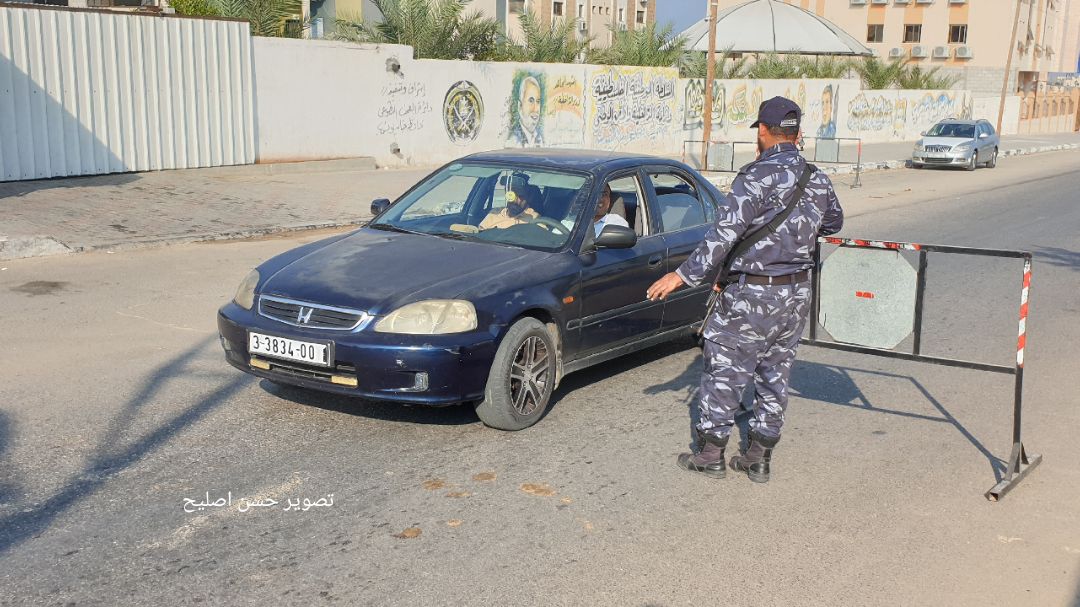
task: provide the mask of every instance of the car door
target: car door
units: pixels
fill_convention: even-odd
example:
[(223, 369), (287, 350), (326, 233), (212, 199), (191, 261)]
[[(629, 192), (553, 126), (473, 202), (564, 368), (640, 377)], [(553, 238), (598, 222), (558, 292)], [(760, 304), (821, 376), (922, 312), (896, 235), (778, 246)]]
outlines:
[(655, 232), (647, 212), (642, 213), (642, 176), (635, 169), (614, 174), (607, 180), (599, 181), (587, 210), (588, 229), (592, 230), (592, 218), (599, 195), (606, 183), (612, 183), (613, 201), (623, 194), (638, 201), (635, 220), (638, 241), (633, 248), (588, 250), (593, 239), (592, 232), (586, 235), (580, 257), (582, 264), (580, 295), (581, 299), (581, 315), (574, 325), (579, 329), (579, 358), (630, 343), (657, 333), (662, 325), (663, 302), (650, 302), (645, 295), (649, 286), (663, 275), (666, 244)]
[[(694, 177), (680, 168), (672, 166), (651, 166), (646, 168), (646, 188), (650, 206), (657, 221), (660, 234), (665, 243), (666, 271), (675, 271), (700, 244), (708, 227), (715, 219), (715, 203), (704, 187), (700, 185)], [(703, 318), (711, 285), (682, 288), (667, 297), (660, 330), (667, 330), (695, 323)]]

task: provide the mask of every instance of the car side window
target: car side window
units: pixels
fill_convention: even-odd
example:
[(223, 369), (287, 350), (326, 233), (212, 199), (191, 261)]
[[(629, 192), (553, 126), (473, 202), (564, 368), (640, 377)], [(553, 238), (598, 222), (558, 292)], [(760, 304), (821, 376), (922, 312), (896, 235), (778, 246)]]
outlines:
[(649, 178), (655, 192), (661, 228), (662, 232), (671, 232), (703, 225), (707, 222), (705, 207), (700, 194), (691, 182), (677, 173), (665, 171), (649, 171)]
[(622, 216), (635, 231), (638, 237), (647, 236), (649, 232), (649, 225), (647, 211), (647, 205), (644, 201), (643, 190), (639, 181), (635, 175), (630, 175), (613, 179), (608, 182), (612, 195), (612, 206), (610, 212)]
[(992, 125), (988, 123), (984, 123), (984, 128), (987, 133), (992, 136), (995, 134), (995, 130), (993, 126)]

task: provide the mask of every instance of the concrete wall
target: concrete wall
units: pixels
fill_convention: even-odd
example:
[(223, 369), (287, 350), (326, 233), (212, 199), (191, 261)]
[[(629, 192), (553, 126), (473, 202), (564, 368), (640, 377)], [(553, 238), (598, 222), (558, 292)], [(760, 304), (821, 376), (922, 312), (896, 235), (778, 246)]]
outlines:
[[(1000, 96), (982, 97), (973, 99), (972, 119), (984, 119), (996, 126), (1000, 104)], [(1006, 97), (1005, 109), (999, 135), (1012, 135), (1018, 133), (1021, 98), (1014, 95)]]

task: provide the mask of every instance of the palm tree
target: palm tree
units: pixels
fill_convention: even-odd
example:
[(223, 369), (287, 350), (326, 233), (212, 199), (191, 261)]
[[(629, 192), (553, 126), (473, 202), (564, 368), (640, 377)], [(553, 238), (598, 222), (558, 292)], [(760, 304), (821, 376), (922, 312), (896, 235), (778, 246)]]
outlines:
[(301, 0), (216, 0), (215, 5), (221, 16), (246, 20), (250, 23), (252, 35), (257, 36), (280, 37), (299, 37), (300, 30), (286, 28), (287, 20), (294, 20), (299, 21), (302, 17), (302, 5)]
[(477, 12), (465, 13), (467, 0), (372, 0), (384, 19), (375, 23), (349, 18), (340, 18), (335, 21), (336, 31), (330, 36), (336, 39), (364, 43), (392, 43), (412, 46), (417, 58), (486, 60), (495, 57), (499, 50), (501, 36), (499, 24), (493, 19), (485, 17)]
[(748, 71), (747, 77), (754, 79), (796, 79), (802, 77), (803, 69), (803, 63), (801, 57), (789, 55), (782, 57), (775, 53), (769, 53), (758, 57)]
[(851, 61), (832, 56), (816, 56), (812, 58), (808, 57), (801, 57), (801, 67), (802, 77), (816, 79), (838, 79), (846, 77), (852, 68)]
[(897, 80), (897, 85), (902, 89), (913, 89), (932, 90), (949, 89), (958, 80), (958, 76), (943, 74), (939, 75), (940, 67), (933, 67), (925, 71), (918, 66), (911, 66), (903, 69)]
[[(730, 48), (721, 52), (714, 62), (714, 75), (716, 79), (737, 79), (746, 77), (748, 58), (745, 54), (737, 58), (731, 58)], [(685, 78), (705, 78), (707, 74), (707, 53), (691, 51), (684, 63), (681, 76)]]
[(672, 26), (670, 25), (658, 30), (654, 22), (643, 28), (628, 30), (613, 30), (613, 42), (608, 48), (593, 50), (588, 58), (591, 63), (611, 65), (669, 67), (681, 67), (685, 59), (687, 40), (681, 36), (672, 36)]
[(884, 89), (895, 85), (905, 69), (900, 59), (894, 59), (887, 63), (881, 61), (874, 57), (866, 57), (862, 63), (855, 63), (852, 68), (861, 76), (865, 89)]
[(575, 21), (567, 19), (556, 20), (546, 28), (535, 13), (530, 10), (520, 16), (519, 22), (523, 33), (523, 40), (519, 43), (513, 40), (509, 40), (502, 55), (508, 60), (527, 62), (552, 63), (573, 63), (579, 61), (590, 44), (591, 38), (580, 40), (575, 35)]

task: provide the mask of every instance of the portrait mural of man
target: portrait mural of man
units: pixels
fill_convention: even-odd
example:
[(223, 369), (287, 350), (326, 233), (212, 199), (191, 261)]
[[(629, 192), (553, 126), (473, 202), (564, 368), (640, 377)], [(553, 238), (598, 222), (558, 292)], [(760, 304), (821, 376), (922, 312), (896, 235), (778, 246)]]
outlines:
[(822, 93), (821, 106), (821, 124), (818, 129), (817, 133), (817, 137), (822, 138), (836, 138), (836, 106), (834, 97), (835, 91), (831, 84), (825, 86)]
[(543, 132), (543, 119), (545, 107), (545, 79), (544, 74), (524, 71), (515, 72), (510, 103), (510, 119), (508, 139), (509, 144), (525, 147), (536, 147), (544, 145)]

